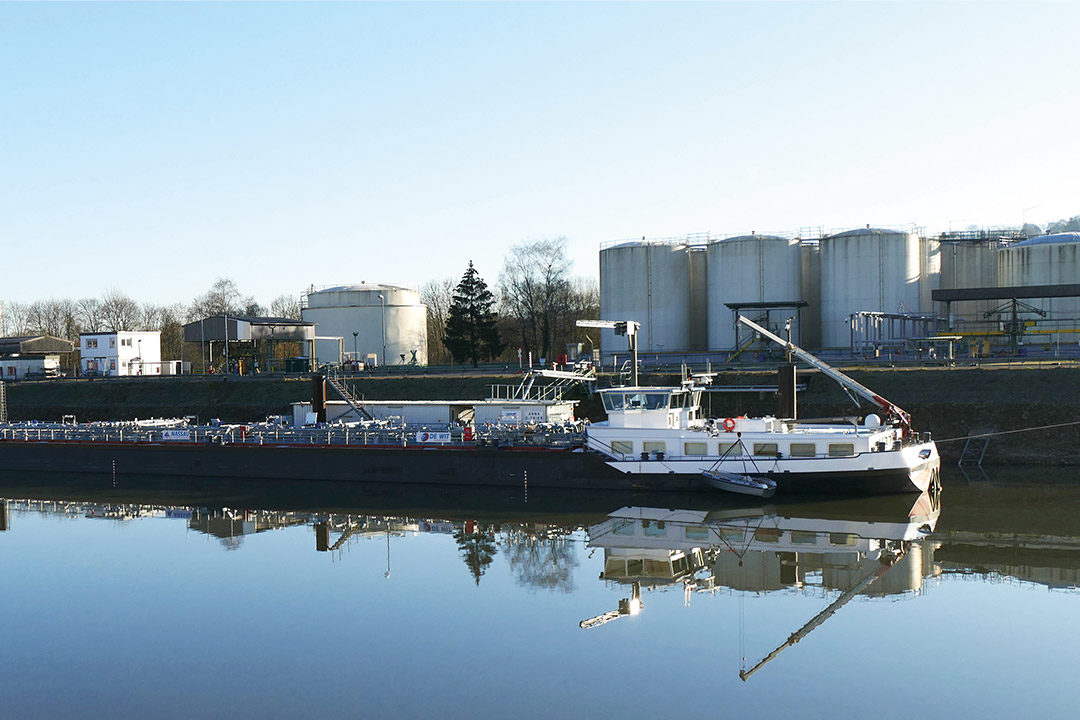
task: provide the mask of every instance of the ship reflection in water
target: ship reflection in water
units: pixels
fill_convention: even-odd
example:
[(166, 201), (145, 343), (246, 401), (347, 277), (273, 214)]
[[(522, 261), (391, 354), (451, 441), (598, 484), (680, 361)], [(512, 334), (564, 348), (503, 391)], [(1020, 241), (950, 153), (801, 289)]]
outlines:
[[(194, 688), (210, 702), (228, 703), (238, 690), (269, 716), (321, 710), (347, 716), (360, 704), (374, 716), (412, 715), (455, 698), (470, 697), (469, 712), (447, 715), (539, 717), (663, 712), (671, 698), (657, 689), (682, 682), (723, 691), (733, 709), (773, 718), (815, 697), (818, 704), (837, 700), (836, 717), (863, 717), (865, 708), (845, 705), (851, 675), (875, 666), (916, 667), (931, 658), (947, 683), (928, 688), (926, 702), (962, 700), (979, 717), (1053, 716), (1070, 699), (1068, 667), (1080, 662), (1080, 649), (1059, 640), (1080, 603), (1080, 484), (987, 482), (947, 485), (944, 494), (757, 504), (740, 499), (640, 496), (545, 504), (539, 494), (484, 506), (433, 504), (429, 497), (392, 495), (295, 511), (283, 500), (267, 510), (167, 503), (163, 492), (106, 489), (81, 496), (5, 488), (0, 506), (0, 568), (9, 581), (0, 602), (10, 652), (0, 659), (0, 695), (15, 703), (7, 717), (52, 717), (73, 713), (88, 696), (106, 698), (92, 715), (113, 713), (106, 696), (127, 698), (129, 718), (153, 715), (181, 688)], [(381, 659), (345, 685), (317, 671), (328, 647), (363, 647)], [(642, 689), (631, 698), (598, 697), (586, 686), (627, 681)], [(905, 708), (903, 684), (874, 685), (885, 707)], [(1019, 671), (1026, 692), (989, 697), (984, 688), (1014, 681)], [(9, 691), (49, 677), (48, 701)], [(40, 648), (63, 647), (76, 662), (55, 664)], [(131, 697), (124, 673), (149, 690)], [(404, 676), (426, 679), (404, 692)], [(1040, 662), (1052, 650), (1060, 655), (1055, 666)], [(158, 637), (199, 639), (162, 645)]]
[[(620, 600), (618, 609), (581, 621), (580, 627), (587, 629), (642, 612), (641, 588), (652, 590), (681, 585), (687, 606), (694, 593), (712, 593), (721, 588), (760, 594), (793, 588), (838, 591), (840, 595), (759, 664), (739, 674), (745, 680), (786, 647), (795, 644), (857, 595), (887, 596), (921, 591), (924, 578), (936, 574), (933, 561), (934, 542), (927, 539), (936, 525), (940, 512), (939, 497), (924, 493), (903, 514), (893, 501), (801, 505), (783, 511), (770, 507), (757, 510), (697, 511), (628, 506), (612, 513), (609, 518), (588, 528), (588, 546), (604, 549), (602, 580), (629, 586), (631, 597)], [(892, 509), (893, 513), (878, 517), (865, 515), (870, 510)]]

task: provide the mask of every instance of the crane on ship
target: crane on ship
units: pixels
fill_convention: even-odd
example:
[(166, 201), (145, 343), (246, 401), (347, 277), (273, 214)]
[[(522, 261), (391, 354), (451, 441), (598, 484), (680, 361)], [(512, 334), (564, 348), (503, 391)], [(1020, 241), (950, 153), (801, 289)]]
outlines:
[(630, 320), (617, 321), (592, 320), (576, 320), (576, 327), (582, 327), (608, 329), (613, 330), (616, 335), (625, 335), (628, 343), (628, 348), (631, 354), (631, 377), (630, 384), (633, 388), (639, 385), (638, 370), (638, 345), (637, 338), (641, 323)]
[(859, 406), (858, 395), (879, 408), (885, 415), (887, 420), (891, 419), (901, 427), (905, 437), (911, 435), (911, 417), (909, 413), (805, 350), (795, 345), (789, 340), (785, 340), (740, 314), (737, 320), (762, 336), (775, 342), (784, 348), (790, 356), (796, 357), (838, 383), (855, 403)]

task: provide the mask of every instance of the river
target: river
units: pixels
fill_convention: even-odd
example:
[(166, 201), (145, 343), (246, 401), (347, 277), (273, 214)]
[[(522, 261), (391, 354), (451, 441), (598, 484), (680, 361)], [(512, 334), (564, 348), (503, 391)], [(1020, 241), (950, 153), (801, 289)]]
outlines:
[(391, 488), (251, 486), (222, 484), (0, 475), (0, 623), (0, 713), (4, 718), (377, 717), (499, 718), (729, 716), (748, 718), (1073, 717), (1080, 646), (1074, 639), (1080, 608), (1080, 482), (1075, 471), (1011, 468), (968, 477), (949, 471), (942, 495), (764, 504), (720, 497), (558, 495), (405, 496)]

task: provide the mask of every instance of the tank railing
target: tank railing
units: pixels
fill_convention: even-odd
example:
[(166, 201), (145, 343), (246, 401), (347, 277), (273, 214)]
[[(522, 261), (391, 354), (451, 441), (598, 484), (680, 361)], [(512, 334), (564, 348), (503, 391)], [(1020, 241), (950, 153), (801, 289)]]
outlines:
[(0, 426), (0, 441), (39, 442), (122, 443), (127, 444), (150, 443), (165, 445), (348, 445), (399, 446), (424, 445), (472, 446), (479, 445), (506, 446), (522, 445), (561, 448), (584, 446), (584, 425), (580, 423), (543, 423), (522, 425), (485, 425), (475, 430), (459, 426), (433, 425), (402, 427), (338, 425), (298, 428), (279, 426), (197, 426), (168, 430), (140, 428), (124, 424), (105, 426), (75, 426), (55, 424), (11, 424)]

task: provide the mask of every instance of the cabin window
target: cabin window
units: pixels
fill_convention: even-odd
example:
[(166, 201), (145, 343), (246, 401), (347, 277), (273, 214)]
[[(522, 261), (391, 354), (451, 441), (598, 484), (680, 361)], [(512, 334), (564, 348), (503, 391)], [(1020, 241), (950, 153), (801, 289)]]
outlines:
[(609, 411), (619, 411), (625, 408), (625, 396), (621, 393), (604, 393), (603, 398), (605, 410)]
[(854, 546), (856, 542), (856, 537), (854, 534), (846, 533), (829, 533), (829, 544), (836, 546)]
[(706, 526), (700, 525), (689, 525), (685, 527), (685, 538), (691, 540), (703, 540), (709, 538), (709, 530)]
[(633, 536), (635, 532), (635, 527), (633, 521), (628, 519), (619, 519), (615, 521), (612, 532), (616, 535), (626, 535)]
[(775, 543), (779, 541), (780, 535), (780, 530), (775, 528), (757, 528), (754, 532), (754, 538), (756, 541), (768, 543)]
[(681, 409), (687, 407), (687, 402), (688, 398), (687, 393), (675, 393), (671, 395), (670, 402), (670, 407), (673, 409)]
[(852, 443), (830, 443), (828, 446), (828, 453), (830, 457), (846, 457), (855, 455), (854, 444)]
[(793, 457), (814, 457), (816, 454), (816, 445), (813, 443), (792, 443), (790, 446), (790, 451), (789, 455)]
[(779, 453), (777, 443), (755, 443), (753, 446), (753, 455), (763, 457), (778, 457)]
[(719, 448), (719, 455), (727, 457), (741, 457), (743, 454), (743, 448), (741, 442), (734, 442), (732, 443), (720, 443)]
[(633, 445), (631, 441), (617, 440), (611, 442), (612, 453), (625, 455), (633, 453)]
[(792, 531), (790, 535), (791, 542), (794, 544), (807, 545), (812, 545), (816, 544), (817, 536), (816, 532), (806, 531)]
[(743, 528), (725, 527), (721, 527), (718, 532), (718, 534), (723, 540), (731, 542), (742, 542), (745, 536), (745, 532)]
[(649, 520), (643, 520), (642, 525), (645, 537), (666, 537), (667, 533), (666, 527), (666, 523), (663, 521), (654, 522)]
[(643, 451), (649, 453), (666, 452), (666, 443), (659, 441), (645, 441), (643, 444)]
[(703, 442), (686, 442), (684, 445), (684, 454), (689, 456), (692, 455), (702, 456), (707, 454), (707, 443)]

